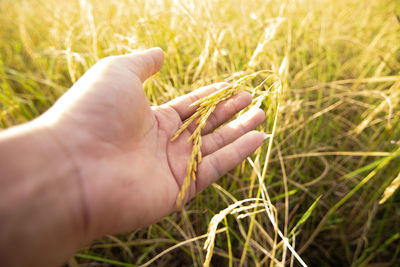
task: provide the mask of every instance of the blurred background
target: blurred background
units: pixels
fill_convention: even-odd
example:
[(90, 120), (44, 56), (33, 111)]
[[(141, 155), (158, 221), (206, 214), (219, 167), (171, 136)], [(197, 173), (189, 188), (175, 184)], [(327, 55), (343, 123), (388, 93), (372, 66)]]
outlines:
[[(279, 229), (283, 232), (304, 262), (311, 266), (396, 266), (400, 264), (400, 199), (397, 192), (379, 205), (386, 187), (394, 190), (400, 182), (400, 1), (386, 0), (280, 0), (186, 0), (92, 0), (0, 0), (0, 127), (4, 129), (34, 118), (44, 112), (91, 66), (103, 57), (127, 53), (159, 45), (165, 52), (165, 63), (160, 72), (145, 83), (146, 94), (153, 105), (157, 105), (209, 83), (232, 80), (242, 75), (265, 69), (277, 72), (282, 82), (282, 97), (278, 99), (272, 97), (262, 105), (268, 117), (260, 129), (271, 133), (275, 115), (278, 114), (276, 130), (264, 183), (276, 211)], [(116, 236), (107, 236), (84, 248), (69, 260), (68, 266), (202, 266), (206, 252), (202, 249), (209, 222), (213, 216), (233, 203), (256, 195), (260, 187), (256, 172), (266, 166), (267, 143), (250, 158), (186, 205), (184, 209), (147, 228)], [(243, 218), (231, 214), (222, 221), (216, 239), (211, 266), (301, 266), (275, 235), (274, 228), (264, 211), (259, 210)], [(275, 108), (277, 101), (281, 104), (279, 110)]]

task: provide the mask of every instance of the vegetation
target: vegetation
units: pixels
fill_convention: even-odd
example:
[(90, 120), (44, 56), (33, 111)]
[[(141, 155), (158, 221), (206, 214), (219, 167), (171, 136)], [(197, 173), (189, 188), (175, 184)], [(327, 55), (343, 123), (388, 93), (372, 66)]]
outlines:
[[(220, 225), (215, 234), (211, 265), (218, 266), (300, 265), (300, 259), (311, 266), (366, 266), (375, 262), (385, 266), (400, 264), (400, 198), (395, 194), (379, 205), (384, 191), (400, 173), (400, 9), (392, 0), (297, 0), (270, 1), (218, 0), (154, 0), (150, 1), (130, 0), (72, 0), (1, 0), (0, 8), (0, 127), (5, 128), (35, 118), (47, 109), (96, 61), (105, 56), (127, 53), (135, 49), (159, 46), (166, 52), (163, 70), (145, 83), (145, 90), (151, 102), (156, 105), (209, 83), (223, 81), (233, 82), (247, 74), (262, 70), (270, 70), (278, 74), (283, 86), (279, 99), (272, 95), (262, 101), (261, 105), (267, 113), (267, 119), (260, 129), (271, 135), (267, 142), (250, 158), (190, 202), (179, 212), (148, 228), (117, 236), (108, 236), (83, 249), (68, 261), (71, 266), (92, 262), (104, 262), (112, 265), (135, 266), (201, 266), (205, 261), (207, 252), (202, 249), (209, 224), (215, 214), (224, 215), (212, 221)], [(300, 257), (294, 257), (294, 249)]]

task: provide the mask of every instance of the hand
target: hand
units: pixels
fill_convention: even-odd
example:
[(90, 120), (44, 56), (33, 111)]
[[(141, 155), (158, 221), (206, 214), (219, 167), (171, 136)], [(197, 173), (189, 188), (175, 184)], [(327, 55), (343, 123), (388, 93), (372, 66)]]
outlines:
[[(27, 264), (39, 254), (47, 252), (52, 257), (44, 257), (40, 265), (52, 265), (56, 264), (84, 244), (103, 235), (124, 232), (156, 222), (176, 209), (176, 200), (186, 172), (186, 168), (191, 151), (191, 144), (186, 143), (193, 126), (184, 131), (175, 142), (169, 141), (185, 119), (195, 112), (196, 107), (190, 106), (194, 101), (215, 91), (227, 84), (221, 83), (203, 87), (187, 95), (175, 99), (163, 105), (151, 107), (143, 89), (142, 83), (161, 68), (163, 61), (163, 52), (158, 47), (133, 54), (105, 58), (96, 64), (44, 114), (33, 122), (0, 133), (0, 217), (7, 219), (0, 223), (0, 259), (3, 252), (10, 260), (7, 265)], [(236, 113), (251, 103), (251, 94), (242, 92), (217, 106), (203, 131), (203, 160), (199, 166), (196, 182), (192, 182), (186, 197), (185, 202), (223, 175), (250, 155), (264, 140), (264, 134), (252, 130), (264, 120), (265, 114), (261, 109), (252, 109), (237, 119), (217, 129), (222, 124), (227, 121)]]
[[(88, 71), (44, 116), (44, 120), (53, 119), (54, 134), (75, 163), (79, 172), (81, 191), (83, 195), (82, 209), (86, 219), (85, 228), (95, 236), (126, 231), (154, 223), (175, 210), (175, 203), (186, 172), (186, 168), (191, 150), (191, 145), (186, 142), (191, 132), (187, 129), (175, 142), (169, 141), (185, 119), (197, 109), (189, 105), (196, 100), (211, 93), (227, 84), (222, 83), (207, 86), (160, 106), (151, 107), (141, 84), (161, 68), (163, 61), (162, 49), (155, 48), (139, 53), (105, 58)], [(204, 130), (203, 145), (202, 150), (204, 158), (199, 167), (196, 182), (192, 182), (186, 201), (215, 181), (250, 155), (264, 140), (263, 134), (252, 130), (265, 119), (263, 110), (256, 109), (214, 132), (217, 127), (228, 120), (236, 113), (251, 103), (251, 94), (241, 93), (219, 105)]]

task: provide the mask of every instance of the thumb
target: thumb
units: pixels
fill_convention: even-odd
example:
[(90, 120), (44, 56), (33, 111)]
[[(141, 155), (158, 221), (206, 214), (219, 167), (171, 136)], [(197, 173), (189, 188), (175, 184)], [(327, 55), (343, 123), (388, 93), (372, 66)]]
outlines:
[(140, 79), (142, 83), (148, 78), (159, 71), (163, 63), (164, 59), (164, 53), (162, 49), (158, 47), (154, 47), (146, 50), (125, 55), (121, 56), (125, 58), (129, 67), (134, 74)]

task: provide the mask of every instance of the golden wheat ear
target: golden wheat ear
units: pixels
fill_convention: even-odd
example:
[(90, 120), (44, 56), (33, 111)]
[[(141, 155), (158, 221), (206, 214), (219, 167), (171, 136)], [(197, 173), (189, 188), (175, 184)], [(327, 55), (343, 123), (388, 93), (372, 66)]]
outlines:
[[(184, 122), (171, 139), (172, 142), (177, 139), (180, 135), (189, 125), (195, 121), (196, 127), (187, 142), (192, 142), (192, 152), (187, 165), (185, 178), (177, 198), (176, 205), (178, 209), (180, 207), (192, 180), (196, 180), (196, 173), (199, 165), (202, 159), (201, 149), (202, 141), (201, 131), (205, 126), (209, 117), (219, 103), (231, 97), (241, 91), (246, 90), (250, 87), (244, 86), (250, 80), (261, 74), (270, 74), (265, 78), (259, 84), (251, 89), (253, 97), (256, 95), (255, 93), (265, 86), (270, 82), (268, 89), (261, 93), (258, 97), (254, 99), (253, 104), (259, 106), (262, 101), (269, 95), (271, 89), (281, 88), (280, 81), (273, 72), (266, 70), (262, 70), (244, 76), (228, 85), (213, 93), (198, 100), (191, 105), (198, 106), (198, 107), (193, 115), (184, 121)], [(279, 86), (274, 81), (273, 83), (271, 77), (275, 80), (279, 81)]]

